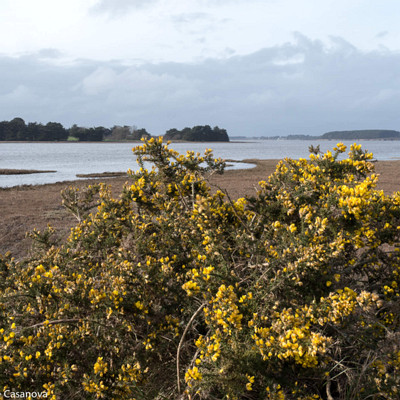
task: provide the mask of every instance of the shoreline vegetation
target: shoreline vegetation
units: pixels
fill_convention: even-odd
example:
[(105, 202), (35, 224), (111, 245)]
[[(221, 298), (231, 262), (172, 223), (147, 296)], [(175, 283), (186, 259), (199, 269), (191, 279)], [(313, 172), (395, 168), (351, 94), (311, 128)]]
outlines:
[[(71, 228), (76, 225), (76, 220), (62, 205), (61, 191), (73, 185), (81, 190), (88, 186), (101, 182), (93, 177), (87, 177), (83, 179), (38, 185), (24, 185), (7, 188), (0, 188), (0, 208), (3, 212), (3, 218), (0, 227), (0, 254), (4, 254), (8, 251), (17, 259), (25, 258), (31, 250), (32, 240), (26, 237), (26, 233), (36, 229), (43, 231), (49, 224), (56, 229), (58, 239), (65, 239), (70, 232)], [(242, 162), (255, 164), (253, 168), (248, 169), (226, 170), (223, 175), (213, 175), (210, 182), (215, 191), (219, 189), (226, 190), (232, 199), (236, 199), (245, 195), (254, 193), (259, 181), (264, 179), (273, 172), (279, 160), (259, 160), (249, 159)], [(124, 184), (130, 180), (126, 172), (116, 176), (103, 176), (105, 183), (110, 186), (114, 196), (118, 196), (121, 192)]]
[[(82, 127), (75, 124), (69, 128), (65, 128), (61, 123), (55, 122), (49, 122), (45, 125), (37, 122), (29, 122), (27, 125), (22, 118), (17, 117), (10, 121), (0, 121), (0, 141), (35, 141), (42, 142), (46, 141), (91, 142), (100, 142), (137, 141), (143, 139), (149, 139), (153, 137), (162, 137), (163, 135), (153, 135), (144, 128), (137, 128), (135, 125), (131, 126), (126, 125), (122, 126), (116, 125), (110, 128), (101, 126), (93, 127)], [(191, 128), (187, 127), (181, 130), (174, 128), (170, 129), (165, 132), (164, 136), (165, 140), (176, 140), (210, 142), (229, 142), (229, 137), (226, 130), (217, 126), (213, 128), (209, 125), (195, 126)]]
[(385, 129), (371, 129), (336, 131), (327, 132), (320, 135), (298, 134), (253, 137), (243, 136), (234, 136), (230, 138), (226, 130), (217, 126), (203, 125), (191, 127), (186, 127), (181, 130), (174, 128), (168, 130), (162, 135), (153, 135), (144, 128), (139, 128), (134, 125), (130, 126), (126, 125), (122, 126), (116, 125), (110, 128), (101, 126), (93, 127), (83, 127), (75, 124), (68, 128), (57, 122), (49, 122), (45, 124), (34, 122), (25, 123), (22, 118), (17, 117), (9, 121), (0, 121), (0, 142), (49, 142), (126, 142), (134, 142), (143, 139), (157, 138), (162, 137), (166, 140), (189, 142), (228, 142), (232, 139), (236, 140), (247, 139), (270, 140), (381, 140), (400, 140), (400, 131)]
[[(81, 189), (100, 182), (92, 176), (87, 176), (83, 179), (40, 185), (24, 185), (8, 188), (0, 188), (0, 206), (3, 216), (0, 226), (0, 254), (10, 251), (12, 255), (18, 259), (22, 258), (28, 254), (33, 242), (25, 234), (35, 229), (44, 230), (49, 224), (55, 228), (60, 239), (64, 239), (69, 233), (71, 229), (77, 222), (62, 205), (61, 191), (70, 186), (74, 186)], [(273, 173), (279, 160), (275, 159), (266, 160), (246, 159), (242, 163), (251, 163), (255, 165), (253, 168), (245, 169), (226, 170), (223, 175), (213, 175), (210, 180), (210, 184), (215, 191), (220, 189), (227, 192), (233, 200), (237, 199), (246, 195), (253, 195), (260, 181), (264, 180)], [(375, 172), (380, 175), (377, 188), (382, 190), (388, 195), (400, 190), (400, 178), (397, 173), (400, 168), (400, 159), (391, 161), (375, 161)], [(130, 180), (126, 173), (121, 172), (117, 177), (113, 173), (108, 176), (104, 175), (104, 182), (111, 187), (113, 195), (117, 196), (121, 193), (123, 185)], [(233, 160), (225, 160), (229, 162)]]

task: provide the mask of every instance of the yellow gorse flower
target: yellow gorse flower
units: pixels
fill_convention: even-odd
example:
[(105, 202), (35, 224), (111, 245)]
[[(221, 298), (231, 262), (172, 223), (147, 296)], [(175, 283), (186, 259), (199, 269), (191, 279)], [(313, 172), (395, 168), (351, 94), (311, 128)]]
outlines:
[[(213, 157), (212, 152), (179, 154), (154, 138), (133, 149), (140, 165), (137, 171), (129, 171), (129, 181), (116, 199), (106, 184), (96, 184), (84, 189), (67, 188), (63, 194), (64, 204), (79, 220), (65, 243), (57, 244), (51, 240), (52, 229), (32, 234), (42, 245), (28, 260), (16, 261), (10, 255), (0, 256), (0, 379), (3, 389), (30, 387), (33, 381), (52, 398), (68, 397), (91, 399), (152, 399), (156, 396), (205, 400), (211, 393), (222, 398), (318, 399), (321, 392), (344, 398), (349, 392), (367, 396), (378, 393), (387, 398), (397, 398), (400, 381), (400, 353), (396, 346), (400, 323), (398, 308), (400, 293), (400, 194), (387, 195), (376, 188), (378, 176), (373, 174), (372, 156), (357, 145), (350, 146), (349, 153), (343, 143), (322, 155), (315, 148), (309, 159), (279, 161), (274, 173), (262, 181), (255, 195), (236, 200), (207, 184), (214, 174), (223, 172), (224, 162)], [(145, 168), (149, 161), (155, 168)]]

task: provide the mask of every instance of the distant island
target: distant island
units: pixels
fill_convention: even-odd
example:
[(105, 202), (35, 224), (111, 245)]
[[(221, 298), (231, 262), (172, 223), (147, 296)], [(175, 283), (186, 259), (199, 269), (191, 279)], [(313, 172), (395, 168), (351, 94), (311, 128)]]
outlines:
[(345, 140), (364, 139), (372, 139), (376, 140), (378, 139), (387, 140), (400, 139), (400, 132), (393, 130), (352, 130), (350, 131), (336, 131), (328, 132), (324, 134), (319, 138), (324, 139)]
[(192, 128), (187, 127), (182, 130), (172, 129), (168, 130), (164, 136), (164, 140), (176, 140), (189, 141), (212, 142), (216, 141), (219, 142), (229, 142), (229, 137), (226, 130), (218, 127), (211, 128), (208, 124), (204, 126), (196, 126)]
[[(139, 129), (135, 126), (120, 126), (116, 125), (111, 128), (106, 128), (102, 126), (92, 127), (81, 127), (75, 124), (66, 130), (61, 123), (51, 122), (44, 124), (33, 122), (26, 124), (22, 118), (17, 117), (9, 121), (0, 121), (0, 141), (70, 141), (74, 142), (95, 141), (136, 141), (146, 138), (148, 139), (154, 136), (144, 128)], [(190, 128), (187, 127), (181, 130), (175, 129), (168, 130), (164, 136), (165, 140), (184, 141), (215, 142), (229, 142), (229, 137), (226, 130), (222, 129), (217, 126), (213, 128), (207, 125)]]
[(400, 140), (400, 132), (393, 130), (381, 130), (376, 129), (372, 130), (358, 130), (336, 131), (327, 132), (319, 136), (306, 135), (302, 134), (294, 134), (286, 136), (268, 136), (254, 137), (236, 136), (232, 136), (231, 139), (236, 140), (250, 139), (267, 140), (337, 140)]

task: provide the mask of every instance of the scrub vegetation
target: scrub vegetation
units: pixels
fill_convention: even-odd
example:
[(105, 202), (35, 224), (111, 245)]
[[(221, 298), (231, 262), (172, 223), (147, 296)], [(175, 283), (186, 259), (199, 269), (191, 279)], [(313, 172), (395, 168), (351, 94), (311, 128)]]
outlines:
[[(92, 185), (82, 191), (72, 187), (63, 192), (64, 204), (79, 221), (64, 244), (56, 246), (52, 241), (53, 228), (31, 234), (37, 241), (37, 251), (28, 259), (18, 262), (5, 255), (0, 261), (0, 385), (1, 389), (46, 391), (51, 399), (299, 399), (397, 399), (400, 385), (399, 313), (400, 275), (400, 193), (388, 196), (376, 189), (377, 176), (373, 172), (372, 155), (353, 144), (345, 158), (346, 147), (341, 143), (323, 155), (313, 148), (309, 159), (281, 161), (272, 175), (260, 184), (256, 195), (232, 201), (223, 191), (212, 192), (207, 181), (211, 174), (223, 173), (224, 163), (207, 151), (203, 156), (190, 152), (181, 156), (159, 140), (150, 139), (134, 149), (141, 167), (138, 172), (129, 172), (130, 180), (119, 197), (114, 198), (105, 184)], [(153, 163), (153, 170), (143, 168), (145, 160)]]

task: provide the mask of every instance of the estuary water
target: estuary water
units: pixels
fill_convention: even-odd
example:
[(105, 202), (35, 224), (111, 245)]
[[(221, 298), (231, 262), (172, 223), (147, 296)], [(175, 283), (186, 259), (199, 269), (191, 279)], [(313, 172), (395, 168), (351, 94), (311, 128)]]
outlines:
[[(54, 173), (41, 173), (25, 175), (0, 175), (0, 187), (9, 187), (30, 184), (43, 184), (74, 180), (78, 179), (76, 175), (81, 174), (109, 172), (123, 172), (129, 169), (136, 170), (137, 164), (131, 149), (138, 144), (132, 143), (111, 143), (107, 142), (89, 143), (36, 143), (0, 143), (0, 169), (54, 170)], [(311, 144), (315, 146), (319, 144), (322, 151), (330, 150), (335, 146), (337, 141), (272, 140), (243, 140), (226, 143), (172, 143), (170, 147), (181, 153), (191, 150), (202, 153), (205, 149), (209, 148), (213, 150), (215, 157), (235, 160), (256, 159), (308, 158), (308, 148)], [(363, 147), (374, 153), (374, 158), (378, 160), (393, 160), (400, 159), (400, 141), (359, 141)], [(234, 163), (228, 168), (251, 168), (253, 164)], [(343, 142), (349, 147), (354, 141), (347, 142)]]

